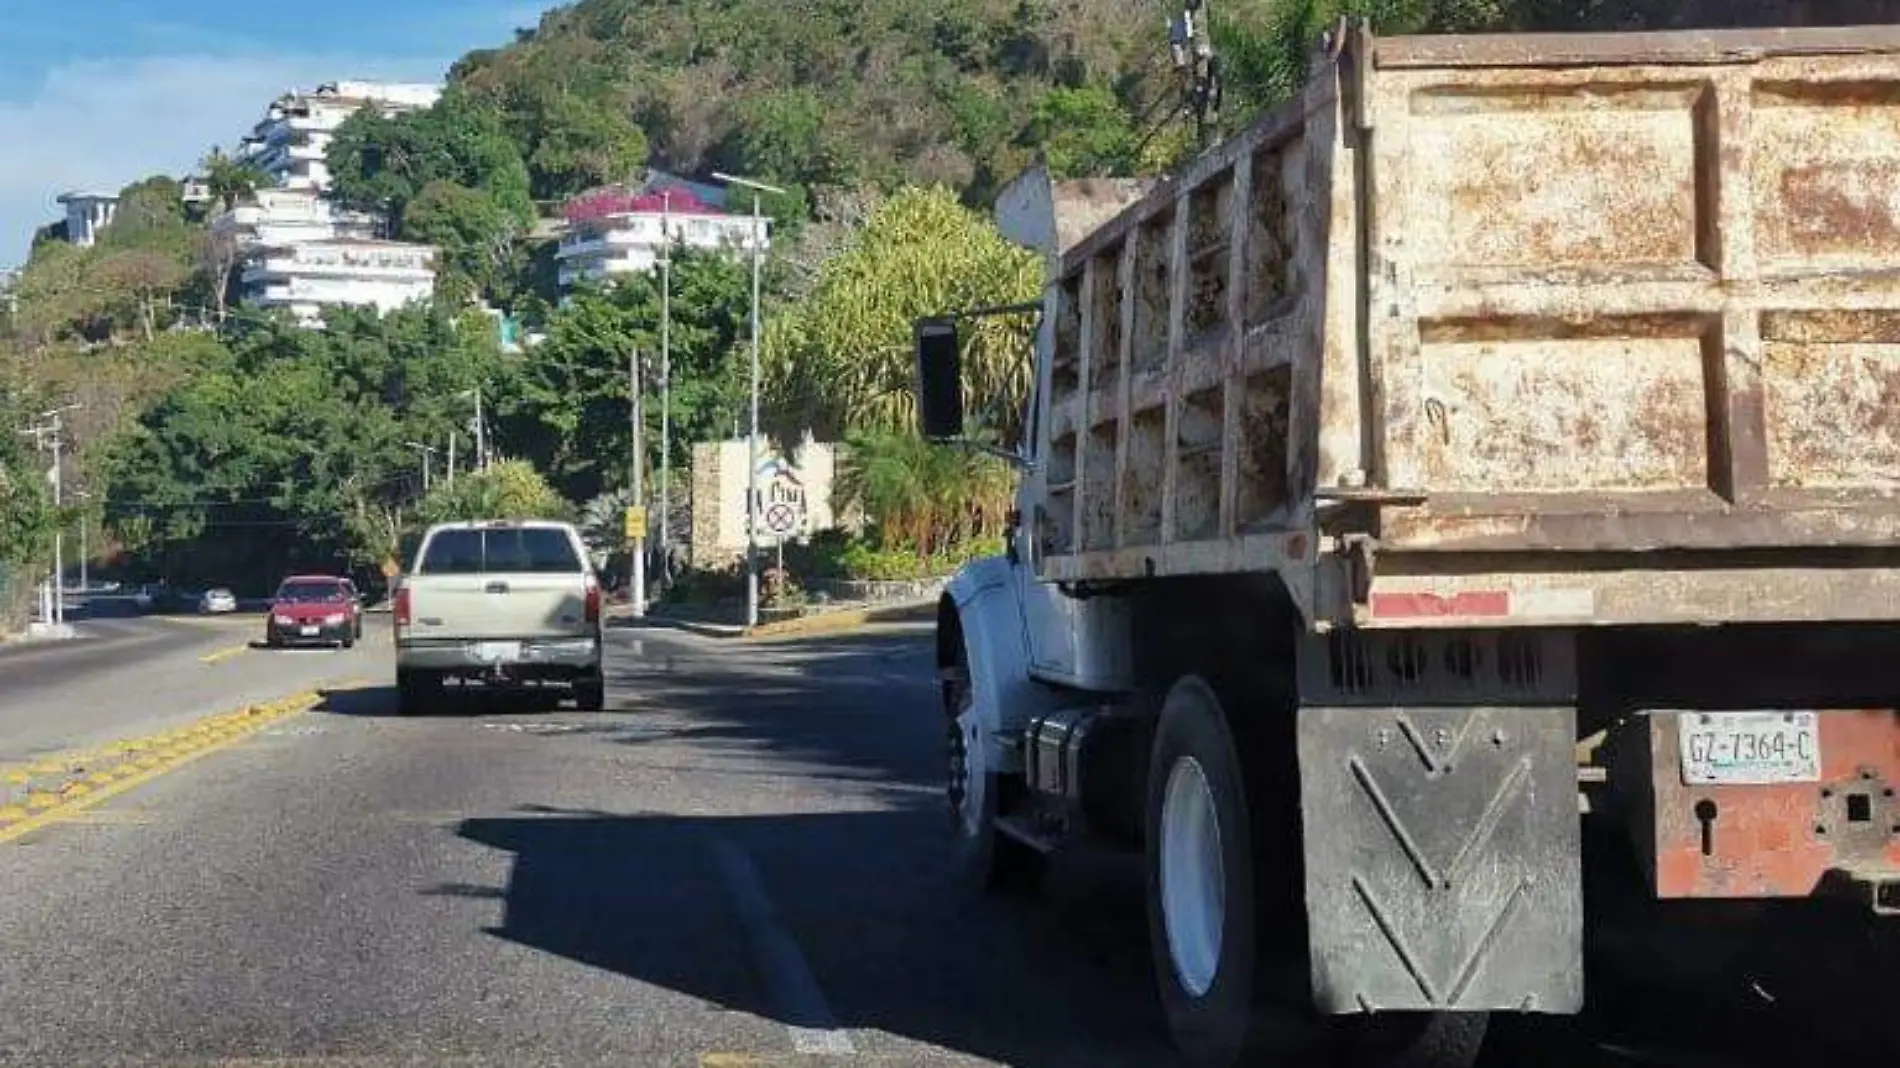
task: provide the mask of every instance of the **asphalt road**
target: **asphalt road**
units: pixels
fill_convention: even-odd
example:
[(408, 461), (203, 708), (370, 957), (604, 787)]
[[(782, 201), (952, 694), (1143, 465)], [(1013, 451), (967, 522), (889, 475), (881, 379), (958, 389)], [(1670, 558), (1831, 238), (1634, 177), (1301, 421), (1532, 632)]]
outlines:
[[(325, 682), (350, 678), (349, 657), (327, 649), (267, 651), (251, 646), (262, 639), (263, 617), (255, 613), (212, 617), (114, 614), (107, 609), (93, 618), (74, 614), (75, 638), (61, 641), (17, 642), (0, 647), (0, 764), (46, 752), (152, 733), (206, 712), (262, 700)], [(379, 641), (389, 644), (386, 628)]]
[[(946, 863), (930, 644), (917, 627), (802, 641), (738, 643), (661, 630), (612, 630), (607, 713), (464, 702), (449, 715), (394, 717), (388, 632), (374, 616), (366, 642), (350, 652), (231, 652), (238, 624), (151, 620), (99, 641), (124, 650), (97, 680), (33, 666), (28, 696), (0, 687), (0, 730), (69, 736), (132, 729), (231, 706), (234, 694), (335, 686), (323, 702), (40, 831), (0, 843), (0, 1064), (609, 1065), (671, 1066), (1008, 1064), (1033, 1068), (1175, 1065), (1152, 994), (1136, 861), (1096, 855), (1065, 857), (1035, 900), (971, 898), (954, 887)], [(1645, 1056), (1571, 1044), (1559, 1031), (1505, 1031), (1490, 1066), (1728, 1065), (1723, 1059)], [(21, 662), (0, 656), (0, 680)]]
[[(927, 644), (913, 634), (741, 646), (677, 633), (615, 631), (607, 714), (486, 706), (423, 719), (394, 718), (386, 630), (355, 650), (290, 657), (257, 650), (208, 665), (176, 652), (144, 661), (147, 678), (228, 670), (236, 687), (293, 672), (375, 680), (108, 802), (86, 816), (0, 846), (0, 1061), (55, 1064), (197, 1063), (309, 1057), (300, 1063), (723, 1065), (798, 1063), (1149, 1065), (1170, 1063), (1147, 982), (1136, 883), (1112, 862), (1065, 868), (1040, 904), (968, 899), (951, 890), (940, 850), (939, 754)], [(38, 723), (53, 703), (22, 717), (8, 689), (0, 717)]]

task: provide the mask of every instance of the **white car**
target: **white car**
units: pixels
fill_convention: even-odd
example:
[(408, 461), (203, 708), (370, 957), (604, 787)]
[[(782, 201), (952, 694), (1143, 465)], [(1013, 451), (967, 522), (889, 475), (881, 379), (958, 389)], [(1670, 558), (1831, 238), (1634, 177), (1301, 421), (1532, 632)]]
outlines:
[(236, 612), (238, 607), (237, 600), (233, 592), (226, 588), (214, 588), (204, 591), (199, 602), (199, 612), (206, 614), (220, 614)]

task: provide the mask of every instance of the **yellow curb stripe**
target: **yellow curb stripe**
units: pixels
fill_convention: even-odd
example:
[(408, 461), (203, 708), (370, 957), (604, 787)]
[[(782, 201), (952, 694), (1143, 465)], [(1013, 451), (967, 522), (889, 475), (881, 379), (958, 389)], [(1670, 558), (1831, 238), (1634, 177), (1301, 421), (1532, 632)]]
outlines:
[(224, 648), (205, 655), (199, 658), (202, 663), (209, 664), (214, 664), (249, 650), (249, 643)]
[[(67, 787), (81, 787), (64, 795), (36, 792), (29, 795), (26, 808), (31, 811), (0, 827), (0, 843), (14, 841), (34, 831), (69, 818), (193, 761), (229, 746), (239, 735), (221, 739), (207, 739), (195, 746), (177, 746), (163, 760), (148, 756), (132, 762), (138, 770), (96, 790), (74, 782)], [(272, 704), (273, 712), (253, 716), (247, 726), (255, 728), (315, 706), (322, 699), (317, 693), (306, 693)], [(13, 806), (0, 810), (0, 819), (7, 819)]]

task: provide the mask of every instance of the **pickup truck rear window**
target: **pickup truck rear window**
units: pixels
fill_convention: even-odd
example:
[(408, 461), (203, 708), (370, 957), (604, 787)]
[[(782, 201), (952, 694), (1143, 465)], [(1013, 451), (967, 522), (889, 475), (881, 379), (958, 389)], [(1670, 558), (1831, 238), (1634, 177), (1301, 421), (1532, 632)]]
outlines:
[(417, 570), (418, 574), (546, 573), (577, 573), (585, 570), (565, 531), (557, 528), (524, 527), (520, 528), (481, 530), (454, 529), (440, 531), (429, 541)]

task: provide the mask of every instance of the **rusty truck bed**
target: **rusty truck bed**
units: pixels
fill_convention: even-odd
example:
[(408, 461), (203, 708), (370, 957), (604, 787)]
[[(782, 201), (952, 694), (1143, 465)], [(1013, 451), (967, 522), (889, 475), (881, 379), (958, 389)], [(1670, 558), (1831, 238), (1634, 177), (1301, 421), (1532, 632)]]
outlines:
[(1243, 570), (1279, 570), (1313, 621), (1513, 623), (1900, 617), (1900, 73), (1900, 26), (1833, 30), (1375, 39), (1341, 33), (1302, 97), (1217, 148), (1068, 251), (1051, 298), (1053, 350), (1043, 382), (1046, 508), (1037, 518), (1043, 577), (1068, 581)]

